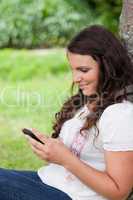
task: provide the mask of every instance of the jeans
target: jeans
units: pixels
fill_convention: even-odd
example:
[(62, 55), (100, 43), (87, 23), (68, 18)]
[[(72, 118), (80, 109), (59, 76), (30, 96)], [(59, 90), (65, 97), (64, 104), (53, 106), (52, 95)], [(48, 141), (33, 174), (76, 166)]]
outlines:
[(53, 187), (47, 185), (42, 182), (37, 173), (38, 172), (30, 171), (25, 171), (6, 169), (0, 168), (0, 200), (72, 200), (67, 194)]

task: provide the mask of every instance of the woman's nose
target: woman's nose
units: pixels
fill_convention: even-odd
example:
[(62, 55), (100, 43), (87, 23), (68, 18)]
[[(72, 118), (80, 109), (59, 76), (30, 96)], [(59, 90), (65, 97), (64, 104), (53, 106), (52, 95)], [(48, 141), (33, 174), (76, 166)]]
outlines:
[(82, 79), (82, 77), (77, 75), (73, 77), (73, 79), (74, 83), (79, 83)]

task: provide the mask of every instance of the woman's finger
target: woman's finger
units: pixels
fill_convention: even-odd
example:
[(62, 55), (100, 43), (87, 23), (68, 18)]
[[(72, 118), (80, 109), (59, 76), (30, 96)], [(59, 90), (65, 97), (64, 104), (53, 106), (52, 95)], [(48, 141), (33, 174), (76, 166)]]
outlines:
[(31, 145), (32, 151), (43, 160), (44, 160), (48, 161), (47, 156), (43, 153), (45, 152), (43, 152)]
[(37, 131), (36, 129), (32, 128), (32, 132), (36, 135), (37, 138), (41, 140), (44, 144), (47, 142), (48, 138), (48, 136), (46, 136), (43, 134)]
[(30, 136), (26, 136), (26, 137), (31, 145), (35, 147), (37, 149), (43, 151), (44, 145), (39, 142), (37, 142), (34, 138), (33, 140)]

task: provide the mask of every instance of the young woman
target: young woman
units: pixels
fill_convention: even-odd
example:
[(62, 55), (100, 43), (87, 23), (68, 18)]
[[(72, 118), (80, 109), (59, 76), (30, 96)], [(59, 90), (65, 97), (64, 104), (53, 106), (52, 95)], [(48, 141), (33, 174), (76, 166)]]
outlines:
[(132, 88), (133, 80), (133, 67), (125, 49), (117, 38), (110, 32), (101, 26), (92, 26), (84, 29), (73, 38), (67, 48), (67, 55), (73, 77), (73, 85), (77, 84), (78, 92), (65, 102), (60, 112), (56, 114), (56, 121), (53, 127), (53, 131), (52, 137), (48, 137), (33, 130), (36, 136), (46, 144), (44, 145), (29, 137), (27, 137), (33, 151), (40, 159), (48, 161), (48, 165), (39, 169), (38, 172), (28, 171), (23, 171), (0, 169), (0, 200), (91, 200), (122, 200), (126, 199), (131, 191), (133, 184), (133, 172), (132, 168), (133, 164), (133, 101), (132, 96), (133, 92)]

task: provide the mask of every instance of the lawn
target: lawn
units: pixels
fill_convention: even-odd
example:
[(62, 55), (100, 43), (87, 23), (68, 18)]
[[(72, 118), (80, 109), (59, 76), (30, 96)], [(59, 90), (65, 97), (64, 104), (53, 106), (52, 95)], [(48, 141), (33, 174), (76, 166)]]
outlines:
[[(20, 51), (8, 50), (4, 50), (0, 52), (0, 62), (1, 60), (0, 69), (0, 114), (1, 112), (0, 119), (0, 151), (1, 149), (0, 159), (1, 167), (20, 169), (36, 169), (46, 163), (40, 160), (34, 155), (21, 131), (22, 127), (33, 127), (46, 134), (50, 135), (52, 131), (52, 123), (54, 120), (54, 116), (61, 106), (65, 99), (70, 96), (71, 76), (71, 72), (65, 69), (68, 65), (64, 52), (61, 50), (54, 51), (54, 53), (50, 51), (46, 53), (41, 53), (30, 51)], [(14, 53), (16, 60), (11, 58)], [(39, 72), (38, 74), (35, 69), (37, 66)], [(59, 61), (57, 66), (57, 61), (55, 62), (55, 57)], [(43, 68), (47, 67), (47, 73)], [(35, 64), (40, 62), (40, 66)], [(54, 64), (56, 62), (56, 71)], [(24, 76), (25, 72), (26, 68), (26, 76)], [(31, 68), (35, 70), (32, 71), (31, 72)], [(51, 60), (49, 59), (51, 54)], [(20, 59), (20, 65), (18, 64)], [(30, 68), (28, 64), (28, 63), (30, 63)], [(62, 70), (62, 64), (64, 68)], [(20, 73), (18, 72), (20, 67)], [(25, 62), (25, 65), (22, 63)], [(43, 64), (43, 60), (45, 61)]]

